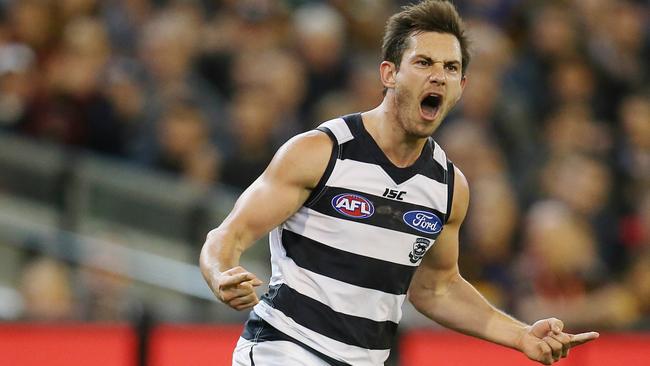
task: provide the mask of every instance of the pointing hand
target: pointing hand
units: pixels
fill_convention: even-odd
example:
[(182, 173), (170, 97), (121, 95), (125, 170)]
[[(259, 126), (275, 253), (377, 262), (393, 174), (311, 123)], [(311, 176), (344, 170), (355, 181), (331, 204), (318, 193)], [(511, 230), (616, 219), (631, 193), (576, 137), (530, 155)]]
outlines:
[(214, 290), (215, 294), (220, 301), (234, 309), (239, 310), (244, 310), (252, 307), (259, 302), (257, 295), (253, 289), (263, 283), (253, 273), (249, 272), (242, 267), (238, 266), (221, 273), (214, 280), (215, 285)]
[(546, 365), (550, 365), (568, 356), (569, 350), (574, 347), (596, 339), (600, 335), (596, 332), (589, 332), (577, 334), (563, 333), (564, 324), (561, 320), (554, 318), (550, 318), (537, 321), (532, 326), (528, 327), (528, 331), (524, 335), (521, 340), (520, 349), (525, 355), (531, 359)]

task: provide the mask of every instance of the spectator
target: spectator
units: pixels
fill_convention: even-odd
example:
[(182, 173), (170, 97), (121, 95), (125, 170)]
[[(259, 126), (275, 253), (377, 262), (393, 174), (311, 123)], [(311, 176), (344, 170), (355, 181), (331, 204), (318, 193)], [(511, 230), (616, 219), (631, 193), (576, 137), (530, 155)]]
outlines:
[(114, 113), (113, 107), (102, 91), (100, 82), (110, 56), (110, 47), (105, 29), (102, 23), (93, 18), (77, 18), (67, 25), (64, 30), (62, 47), (49, 58), (45, 72), (45, 87), (35, 99), (23, 128), (25, 132), (41, 139), (52, 141), (114, 155), (123, 155), (125, 143), (122, 139), (121, 126)]
[[(305, 116), (312, 116), (314, 107), (321, 98), (331, 92), (345, 88), (349, 76), (345, 40), (345, 24), (341, 15), (334, 9), (325, 3), (304, 5), (294, 13), (294, 29), (298, 39), (298, 49), (306, 65), (308, 84), (303, 111)], [(308, 117), (304, 129), (313, 128), (312, 118)]]
[(144, 141), (151, 141), (153, 136), (148, 133), (155, 130), (155, 122), (159, 120), (166, 105), (171, 104), (180, 99), (191, 100), (206, 117), (209, 124), (209, 135), (219, 147), (228, 148), (228, 140), (219, 132), (226, 129), (223, 124), (224, 114), (221, 97), (211, 89), (209, 83), (199, 75), (193, 67), (195, 61), (198, 54), (198, 45), (200, 34), (200, 18), (194, 8), (170, 8), (159, 12), (148, 21), (142, 29), (139, 47), (139, 57), (147, 72), (147, 81), (144, 87), (146, 97), (145, 102), (146, 115), (148, 120), (142, 131), (143, 135), (139, 137)]
[[(495, 305), (507, 309), (513, 306), (513, 300), (514, 281), (508, 264), (514, 260), (514, 240), (518, 223), (518, 210), (516, 198), (513, 194), (513, 189), (502, 174), (480, 178), (472, 183), (471, 193), (473, 200), (468, 213), (460, 259), (460, 267), (464, 273), (464, 277), (476, 285), (479, 290)], [(498, 215), (493, 214), (498, 211)]]
[[(277, 113), (276, 105), (268, 102), (267, 95), (259, 92), (260, 91), (244, 91), (237, 95), (233, 101), (232, 110), (231, 132), (238, 148), (231, 154), (225, 158), (222, 170), (222, 183), (244, 190), (251, 183), (263, 172), (273, 156), (272, 132), (275, 125), (280, 121), (280, 117)], [(264, 108), (260, 108), (263, 104)]]
[(42, 66), (49, 56), (50, 52), (54, 51), (60, 32), (60, 27), (59, 20), (56, 15), (56, 5), (54, 1), (48, 0), (25, 0), (11, 2), (7, 10), (10, 28), (16, 41), (24, 43), (36, 52), (38, 65)]
[(639, 255), (635, 256), (627, 272), (625, 280), (630, 293), (634, 295), (640, 314), (640, 319), (636, 324), (636, 328), (641, 329), (648, 329), (650, 326), (650, 252), (646, 246), (646, 250)]
[(0, 46), (0, 129), (17, 130), (26, 122), (28, 107), (36, 91), (35, 68), (35, 54), (29, 47), (24, 44), (18, 43), (9, 43)]
[(619, 147), (619, 163), (626, 177), (629, 179), (632, 186), (636, 186), (631, 193), (634, 197), (638, 196), (639, 190), (647, 189), (650, 182), (650, 122), (650, 97), (646, 94), (632, 94), (625, 98), (619, 111), (619, 117), (620, 123), (623, 129), (623, 139)]
[(152, 159), (154, 167), (182, 176), (190, 181), (207, 186), (213, 185), (217, 180), (219, 175), (220, 153), (211, 143), (209, 137), (209, 129), (207, 121), (198, 108), (188, 103), (176, 103), (168, 108), (164, 113), (158, 126), (158, 132), (157, 150)]
[[(117, 322), (134, 321), (142, 310), (139, 301), (139, 297), (131, 293), (133, 286), (129, 279), (120, 275), (127, 266), (125, 259), (107, 249), (100, 249), (88, 254), (78, 272), (78, 291), (80, 299), (80, 313), (79, 317), (87, 321)], [(102, 271), (101, 268), (111, 268), (112, 272)], [(115, 242), (115, 238), (107, 238), (107, 240)]]
[(606, 280), (607, 275), (598, 258), (594, 234), (588, 224), (560, 203), (551, 201), (542, 201), (533, 206), (527, 217), (525, 225), (524, 246), (517, 270), (520, 285), (530, 284), (529, 288), (520, 290), (521, 300), (518, 305), (518, 316), (527, 321), (534, 317), (552, 314), (557, 314), (567, 319), (566, 327), (581, 329), (592, 327), (603, 328), (622, 328), (631, 324), (638, 319), (638, 311), (634, 297), (624, 286)]
[(23, 299), (23, 307), (22, 318), (26, 320), (53, 321), (72, 320), (75, 316), (75, 304), (71, 282), (70, 273), (67, 267), (60, 262), (47, 258), (38, 258), (31, 261), (23, 268), (18, 287)]

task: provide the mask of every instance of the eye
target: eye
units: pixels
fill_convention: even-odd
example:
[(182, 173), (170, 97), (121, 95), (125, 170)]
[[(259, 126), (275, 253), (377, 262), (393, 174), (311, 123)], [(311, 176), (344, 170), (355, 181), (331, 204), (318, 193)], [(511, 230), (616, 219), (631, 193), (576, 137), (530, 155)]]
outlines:
[(459, 68), (457, 64), (453, 63), (454, 64), (447, 64), (445, 65), (445, 69), (451, 72), (457, 72)]
[(426, 60), (422, 59), (423, 60), (419, 60), (416, 62), (418, 65), (425, 66), (430, 66), (430, 62)]

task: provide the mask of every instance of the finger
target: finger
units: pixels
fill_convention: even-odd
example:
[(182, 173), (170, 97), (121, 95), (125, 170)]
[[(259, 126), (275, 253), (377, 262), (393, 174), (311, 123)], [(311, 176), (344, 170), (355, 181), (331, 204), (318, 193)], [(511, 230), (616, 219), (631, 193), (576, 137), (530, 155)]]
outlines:
[(228, 275), (232, 275), (249, 272), (247, 270), (240, 266), (235, 266), (237, 267), (234, 267), (222, 272), (222, 274)]
[(236, 298), (246, 296), (254, 292), (252, 285), (248, 281), (240, 284), (235, 287), (230, 287), (221, 291), (220, 290), (221, 297), (226, 303)]
[(252, 284), (251, 285), (256, 287), (262, 285), (263, 283), (263, 281), (262, 281), (256, 277), (251, 280), (247, 281)]
[(243, 305), (241, 305), (234, 308), (239, 311), (240, 311), (249, 309), (254, 307), (257, 303), (251, 303)]
[(232, 307), (236, 309), (237, 310), (242, 310), (250, 308), (254, 306), (259, 303), (259, 298), (258, 300), (257, 296), (253, 296), (252, 298), (247, 301), (236, 305)]
[(255, 293), (253, 293), (233, 299), (227, 304), (231, 306), (231, 307), (235, 307), (252, 303), (256, 304), (258, 301), (257, 302), (257, 297)]
[(546, 344), (550, 346), (551, 350), (551, 354), (554, 361), (558, 361), (561, 357), (563, 349), (563, 345), (552, 337), (551, 336), (547, 336), (543, 338), (543, 340)]
[(551, 317), (547, 319), (542, 319), (535, 322), (531, 327), (531, 333), (536, 337), (540, 339), (547, 335), (548, 332), (553, 331), (553, 325), (560, 325), (555, 322), (559, 320)]
[(564, 333), (556, 334), (552, 332), (548, 335), (557, 341), (562, 344), (562, 351), (561, 356), (562, 358), (567, 357), (570, 347), (570, 338), (568, 334)]
[(599, 333), (595, 332), (585, 332), (587, 333), (582, 333), (575, 335), (569, 335), (571, 339), (570, 347), (574, 347), (585, 343), (596, 339), (599, 337)]
[(554, 333), (559, 333), (563, 330), (564, 326), (563, 322), (560, 320), (556, 318), (550, 318), (548, 319), (549, 327)]
[(254, 274), (247, 272), (243, 272), (245, 273), (241, 273), (233, 275), (222, 275), (219, 281), (219, 287), (223, 288), (224, 287), (236, 285), (246, 281), (252, 280), (256, 278)]
[(552, 354), (552, 350), (550, 346), (545, 342), (540, 342), (539, 345), (541, 351), (541, 355), (539, 361), (546, 365), (550, 365), (553, 363)]

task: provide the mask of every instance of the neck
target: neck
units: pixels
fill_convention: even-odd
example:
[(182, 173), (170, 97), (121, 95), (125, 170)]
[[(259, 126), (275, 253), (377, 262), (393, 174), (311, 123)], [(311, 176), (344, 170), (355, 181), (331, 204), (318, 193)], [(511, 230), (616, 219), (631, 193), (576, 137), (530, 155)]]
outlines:
[(397, 109), (393, 107), (394, 103), (391, 103), (391, 99), (386, 97), (380, 105), (372, 110), (362, 113), (364, 127), (373, 138), (389, 160), (397, 167), (407, 167), (413, 164), (418, 159), (428, 138), (414, 136), (405, 131), (397, 113)]

